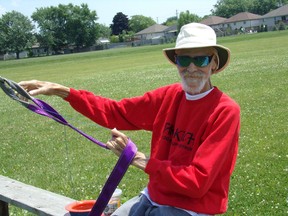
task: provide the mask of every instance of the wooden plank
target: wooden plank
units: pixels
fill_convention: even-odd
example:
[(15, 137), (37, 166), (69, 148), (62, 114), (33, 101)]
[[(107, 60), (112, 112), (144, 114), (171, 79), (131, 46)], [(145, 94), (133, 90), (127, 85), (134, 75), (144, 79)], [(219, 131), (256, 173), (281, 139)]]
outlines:
[(9, 204), (5, 202), (0, 200), (0, 216), (9, 216), (8, 205)]
[(23, 183), (0, 175), (0, 200), (5, 202), (16, 206), (20, 208), (25, 209), (37, 215), (46, 216), (66, 216), (70, 215), (65, 209), (66, 205), (74, 201), (73, 199), (48, 191), (29, 185)]

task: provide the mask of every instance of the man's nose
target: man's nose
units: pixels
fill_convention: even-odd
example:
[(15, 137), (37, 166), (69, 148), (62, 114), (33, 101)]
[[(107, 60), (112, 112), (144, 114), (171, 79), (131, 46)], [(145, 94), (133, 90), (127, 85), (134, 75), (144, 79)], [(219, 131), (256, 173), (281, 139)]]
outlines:
[(187, 68), (187, 70), (192, 72), (193, 71), (197, 70), (198, 69), (196, 65), (192, 62), (191, 62)]

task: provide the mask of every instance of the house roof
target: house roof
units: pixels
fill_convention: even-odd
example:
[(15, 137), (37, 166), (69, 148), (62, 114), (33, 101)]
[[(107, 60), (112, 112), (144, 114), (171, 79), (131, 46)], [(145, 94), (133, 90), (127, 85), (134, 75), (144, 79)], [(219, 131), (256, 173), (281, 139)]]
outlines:
[(271, 11), (268, 13), (264, 15), (263, 14), (263, 18), (273, 17), (282, 16), (287, 16), (288, 14), (288, 4), (286, 5), (285, 5), (272, 11)]
[(136, 33), (136, 35), (147, 34), (157, 33), (162, 32), (166, 29), (170, 27), (166, 27), (168, 26), (157, 24), (155, 24), (141, 31)]
[(242, 21), (247, 20), (254, 20), (261, 19), (262, 17), (262, 16), (248, 12), (243, 12), (239, 13), (225, 20), (224, 23), (229, 23)]
[(175, 25), (167, 27), (164, 31), (167, 32), (177, 32), (177, 25)]
[(222, 23), (227, 19), (222, 17), (216, 16), (209, 16), (209, 17), (201, 21), (200, 23), (207, 25), (216, 25), (220, 23)]
[[(257, 20), (265, 18), (283, 16), (287, 16), (288, 14), (288, 4), (287, 4), (266, 14), (262, 16), (248, 12), (242, 12), (235, 15), (227, 19), (222, 17), (216, 16), (211, 16), (201, 21), (200, 23), (205, 24), (211, 26), (219, 24), (231, 23), (236, 22), (253, 20)], [(155, 24), (135, 34), (137, 35), (150, 34), (164, 32), (173, 32), (177, 31), (177, 26), (173, 26), (169, 27), (164, 25), (156, 24)]]

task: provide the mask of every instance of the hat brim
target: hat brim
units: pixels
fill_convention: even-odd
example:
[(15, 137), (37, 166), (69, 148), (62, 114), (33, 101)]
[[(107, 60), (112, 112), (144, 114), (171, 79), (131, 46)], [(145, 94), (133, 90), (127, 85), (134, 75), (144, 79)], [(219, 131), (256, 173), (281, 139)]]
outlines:
[(216, 45), (212, 46), (204, 46), (198, 47), (192, 46), (194, 47), (176, 48), (172, 48), (164, 49), (163, 52), (164, 54), (170, 62), (171, 63), (175, 65), (176, 65), (175, 58), (176, 53), (174, 52), (177, 50), (189, 49), (193, 49), (209, 47), (213, 47), (217, 50), (219, 58), (219, 66), (217, 70), (213, 73), (217, 73), (220, 72), (225, 69), (228, 65), (230, 61), (230, 50), (227, 48), (223, 46), (219, 45)]

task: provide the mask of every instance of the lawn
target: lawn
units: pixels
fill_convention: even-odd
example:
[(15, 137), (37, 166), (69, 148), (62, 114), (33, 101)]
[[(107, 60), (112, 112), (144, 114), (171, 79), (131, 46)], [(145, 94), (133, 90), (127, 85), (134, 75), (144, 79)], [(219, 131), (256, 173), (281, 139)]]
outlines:
[[(288, 31), (281, 31), (220, 38), (219, 43), (230, 48), (232, 53), (231, 64), (225, 71), (213, 76), (212, 80), (215, 85), (235, 99), (241, 105), (241, 129), (239, 153), (235, 171), (232, 177), (229, 204), (227, 215), (286, 215), (288, 211), (288, 191), (287, 176), (288, 172), (287, 131), (287, 109), (288, 99), (287, 95), (288, 49)], [(51, 120), (28, 111), (10, 99), (1, 90), (0, 95), (0, 111), (1, 115), (0, 134), (1, 138), (0, 151), (0, 174), (45, 189), (76, 199), (96, 199), (102, 187), (115, 164), (118, 159), (110, 152), (98, 147), (70, 129)], [(118, 49), (76, 54), (54, 56), (8, 61), (0, 61), (0, 75), (16, 81), (35, 79), (46, 80), (63, 84), (78, 89), (85, 89), (117, 100), (122, 98), (140, 95), (149, 90), (179, 81), (175, 68), (162, 56), (162, 48), (175, 46), (173, 43), (164, 45)], [(62, 99), (55, 97), (39, 96), (60, 112), (70, 123), (91, 135), (104, 142), (110, 138), (110, 131), (96, 125), (73, 110)], [(146, 186), (147, 176), (143, 172), (131, 166), (118, 186), (123, 190), (122, 198), (123, 202), (134, 196)], [(148, 154), (151, 133), (143, 131), (124, 131), (137, 145), (139, 150)], [(26, 212), (16, 208), (11, 208), (11, 215), (31, 215)]]

